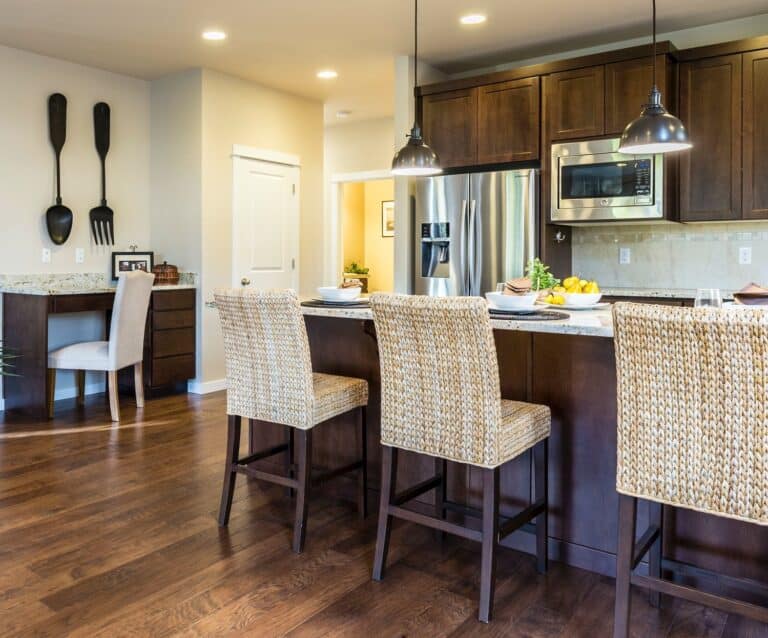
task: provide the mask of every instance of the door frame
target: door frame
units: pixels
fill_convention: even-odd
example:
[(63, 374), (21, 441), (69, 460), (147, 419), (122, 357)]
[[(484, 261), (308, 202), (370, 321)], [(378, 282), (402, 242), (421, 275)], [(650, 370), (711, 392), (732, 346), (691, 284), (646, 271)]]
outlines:
[(326, 283), (338, 281), (340, 274), (344, 268), (343, 257), (341, 248), (343, 240), (341, 218), (342, 190), (344, 183), (351, 183), (394, 179), (390, 169), (377, 170), (332, 174), (330, 178), (330, 205), (328, 217), (325, 224), (326, 230), (325, 270), (324, 277)]
[(267, 149), (262, 149), (244, 145), (234, 144), (232, 148), (232, 193), (231, 216), (232, 233), (230, 238), (231, 262), (231, 270), (230, 281), (235, 287), (236, 255), (234, 248), (235, 236), (234, 229), (237, 201), (236, 195), (238, 186), (237, 180), (239, 164), (245, 161), (257, 161), (270, 164), (286, 166), (298, 169), (299, 173), (298, 185), (296, 190), (297, 222), (298, 244), (294, 277), (296, 282), (296, 289), (300, 288), (301, 246), (301, 156)]

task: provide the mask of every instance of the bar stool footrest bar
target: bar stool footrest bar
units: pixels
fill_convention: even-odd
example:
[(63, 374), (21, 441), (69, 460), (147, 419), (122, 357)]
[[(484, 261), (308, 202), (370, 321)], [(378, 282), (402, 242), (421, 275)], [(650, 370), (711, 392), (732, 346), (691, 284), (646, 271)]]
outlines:
[(635, 569), (640, 563), (658, 537), (660, 532), (659, 526), (651, 525), (637, 542), (635, 545), (631, 569)]
[(478, 542), (482, 542), (482, 532), (468, 528), (452, 523), (397, 506), (393, 505), (389, 505), (387, 509), (387, 513), (396, 517), (402, 519), (455, 535)]

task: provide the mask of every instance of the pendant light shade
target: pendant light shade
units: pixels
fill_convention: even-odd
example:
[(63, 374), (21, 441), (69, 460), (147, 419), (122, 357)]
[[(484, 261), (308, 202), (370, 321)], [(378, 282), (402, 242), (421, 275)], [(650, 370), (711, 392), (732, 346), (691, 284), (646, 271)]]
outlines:
[(688, 149), (692, 147), (686, 128), (678, 118), (667, 112), (661, 101), (661, 94), (656, 84), (656, 0), (652, 0), (653, 60), (653, 86), (650, 92), (648, 103), (644, 105), (640, 116), (628, 124), (622, 134), (618, 150), (623, 153), (630, 154), (652, 154), (672, 152)]
[[(443, 173), (437, 153), (424, 142), (418, 122), (415, 122), (408, 137), (408, 142), (394, 155), (391, 171), (393, 175), (416, 176), (428, 176)], [(414, 24), (414, 85), (418, 87), (418, 0), (414, 0), (415, 15)]]

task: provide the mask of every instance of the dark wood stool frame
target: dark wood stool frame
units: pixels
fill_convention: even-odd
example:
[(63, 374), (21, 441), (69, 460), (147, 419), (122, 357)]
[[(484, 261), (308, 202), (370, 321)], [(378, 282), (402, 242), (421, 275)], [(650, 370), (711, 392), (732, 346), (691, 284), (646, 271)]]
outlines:
[[(533, 447), (535, 494), (533, 503), (510, 519), (499, 516), (500, 472), (501, 466), (494, 468), (482, 468), (483, 498), (482, 511), (446, 499), (446, 459), (435, 458), (435, 476), (396, 494), (398, 456), (399, 448), (382, 445), (382, 476), (379, 514), (373, 572), (373, 580), (380, 581), (384, 577), (393, 517), (424, 525), (442, 532), (450, 533), (482, 544), (479, 615), (479, 620), (486, 623), (491, 620), (494, 595), (497, 546), (502, 539), (535, 519), (537, 569), (539, 573), (546, 573), (548, 566), (547, 490), (548, 486), (548, 437)], [(407, 502), (433, 489), (436, 490), (435, 515), (430, 516), (402, 507)], [(444, 518), (448, 510), (482, 519), (481, 530), (449, 522)]]
[[(361, 443), (361, 459), (344, 466), (313, 475), (312, 468), (312, 445), (313, 431), (319, 424), (307, 430), (288, 426), (288, 442), (255, 452), (251, 441), (248, 457), (239, 458), (242, 417), (228, 414), (227, 454), (218, 523), (223, 527), (228, 525), (231, 510), (236, 478), (238, 472), (260, 480), (287, 487), (291, 496), (296, 495), (296, 508), (292, 546), (293, 552), (300, 553), (304, 550), (308, 512), (308, 499), (311, 485), (318, 485), (336, 477), (353, 472), (358, 473), (358, 487), (357, 504), (360, 517), (365, 519), (368, 510), (367, 493), (367, 450), (366, 407), (359, 407)], [(252, 467), (254, 463), (281, 453), (286, 453), (286, 475), (275, 474)]]
[[(627, 638), (629, 631), (631, 607), (631, 585), (650, 589), (650, 604), (655, 607), (660, 607), (660, 594), (682, 598), (691, 602), (710, 607), (729, 613), (742, 615), (768, 624), (768, 607), (759, 606), (734, 599), (709, 593), (662, 579), (663, 507), (661, 503), (650, 501), (650, 525), (639, 540), (635, 541), (638, 498), (619, 493), (619, 519), (617, 561), (616, 592), (614, 626), (614, 638)], [(649, 576), (632, 573), (647, 553), (649, 561)]]

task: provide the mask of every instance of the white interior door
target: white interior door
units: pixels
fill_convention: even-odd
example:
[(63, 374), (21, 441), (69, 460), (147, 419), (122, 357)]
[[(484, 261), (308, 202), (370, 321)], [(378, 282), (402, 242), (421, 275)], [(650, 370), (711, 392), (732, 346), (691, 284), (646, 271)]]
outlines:
[(298, 289), (299, 249), (299, 167), (240, 157), (234, 157), (233, 213), (233, 286), (250, 286), (261, 289), (282, 288)]

